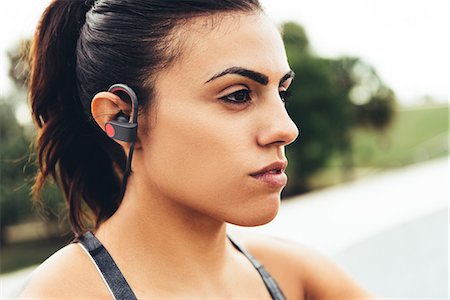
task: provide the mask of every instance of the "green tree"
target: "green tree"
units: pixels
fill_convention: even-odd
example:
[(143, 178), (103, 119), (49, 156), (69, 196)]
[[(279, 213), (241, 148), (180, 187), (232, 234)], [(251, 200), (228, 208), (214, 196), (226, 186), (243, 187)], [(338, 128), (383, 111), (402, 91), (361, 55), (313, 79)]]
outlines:
[(343, 92), (347, 94), (348, 98), (354, 107), (353, 111), (354, 117), (355, 125), (382, 131), (386, 129), (393, 119), (396, 104), (396, 100), (394, 92), (384, 84), (374, 68), (360, 59), (352, 57), (344, 57), (331, 61), (334, 78), (334, 84), (341, 87)]
[(0, 147), (0, 209), (1, 214), (0, 218), (1, 238), (1, 242), (5, 241), (4, 229), (6, 225), (14, 224), (20, 220), (30, 216), (32, 211), (29, 198), (30, 184), (29, 179), (34, 169), (28, 162), (29, 153), (28, 148), (29, 143), (26, 138), (23, 129), (16, 121), (12, 105), (1, 99), (0, 104), (0, 136), (1, 140)]

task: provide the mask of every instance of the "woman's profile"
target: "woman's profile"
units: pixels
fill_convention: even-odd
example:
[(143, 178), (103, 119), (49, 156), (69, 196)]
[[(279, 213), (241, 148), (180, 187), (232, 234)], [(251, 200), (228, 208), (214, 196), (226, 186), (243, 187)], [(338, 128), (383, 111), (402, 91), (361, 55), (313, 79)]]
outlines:
[(368, 299), (372, 297), (328, 259), (305, 247), (266, 237), (227, 235), (226, 222), (248, 227), (269, 223), (276, 216), (280, 203), (280, 194), (287, 181), (285, 147), (297, 138), (298, 130), (286, 111), (285, 104), (294, 75), (289, 66), (280, 34), (276, 27), (265, 15), (257, 0), (96, 0), (54, 0), (46, 9), (37, 28), (31, 50), (31, 70), (29, 98), (34, 120), (38, 128), (36, 146), (39, 168), (33, 192), (37, 199), (46, 179), (53, 178), (65, 195), (74, 242), (58, 251), (37, 268), (19, 298), (174, 299), (178, 298), (225, 299)]

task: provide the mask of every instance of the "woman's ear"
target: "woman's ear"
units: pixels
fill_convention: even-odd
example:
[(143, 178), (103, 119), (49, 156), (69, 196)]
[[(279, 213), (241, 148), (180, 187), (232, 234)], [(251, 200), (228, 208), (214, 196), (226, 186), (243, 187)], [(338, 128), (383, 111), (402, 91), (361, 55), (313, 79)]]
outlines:
[[(106, 133), (106, 122), (113, 120), (117, 116), (119, 112), (123, 112), (125, 114), (129, 116), (131, 113), (131, 105), (122, 100), (119, 96), (113, 93), (109, 92), (100, 92), (96, 94), (91, 102), (91, 113), (94, 119), (100, 128)], [(114, 140), (119, 144), (126, 150), (129, 148), (130, 144), (119, 140)], [(135, 142), (135, 149), (140, 148), (140, 143), (138, 137)]]
[(127, 114), (127, 112), (131, 112), (131, 106), (125, 102), (117, 95), (113, 93), (109, 92), (100, 92), (96, 94), (91, 102), (91, 113), (94, 119), (101, 129), (105, 132), (105, 126), (106, 122), (113, 120), (116, 115), (121, 111)]

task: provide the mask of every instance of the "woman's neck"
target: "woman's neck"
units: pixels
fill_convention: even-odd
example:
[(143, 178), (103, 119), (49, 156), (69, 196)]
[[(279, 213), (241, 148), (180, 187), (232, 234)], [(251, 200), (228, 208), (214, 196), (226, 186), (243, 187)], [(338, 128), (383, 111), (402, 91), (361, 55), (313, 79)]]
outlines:
[(124, 273), (126, 278), (135, 275), (125, 273), (138, 272), (142, 277), (156, 277), (163, 282), (176, 274), (183, 274), (190, 282), (204, 279), (204, 275), (221, 277), (228, 273), (225, 266), (230, 265), (231, 253), (230, 246), (227, 242), (225, 222), (219, 221), (169, 199), (164, 199), (145, 189), (132, 188), (136, 186), (129, 182), (128, 187), (121, 205), (116, 213), (97, 229), (96, 235), (111, 254)]

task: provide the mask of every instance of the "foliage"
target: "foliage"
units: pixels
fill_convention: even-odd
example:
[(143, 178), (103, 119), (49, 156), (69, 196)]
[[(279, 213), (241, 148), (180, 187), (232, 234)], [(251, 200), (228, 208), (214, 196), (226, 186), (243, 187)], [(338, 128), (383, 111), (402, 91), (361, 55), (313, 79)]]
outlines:
[[(292, 22), (288, 22), (282, 25), (282, 31), (283, 39), (288, 55), (294, 51), (301, 53), (306, 53), (310, 51), (309, 40), (303, 27), (296, 23)], [(291, 63), (294, 62), (291, 60), (296, 58), (294, 57), (290, 57)]]
[(1, 174), (0, 187), (0, 200), (1, 210), (0, 225), (2, 229), (2, 241), (3, 239), (3, 230), (6, 225), (10, 225), (27, 216), (31, 213), (30, 199), (29, 195), (30, 187), (29, 177), (35, 171), (28, 162), (28, 148), (29, 142), (26, 140), (23, 129), (17, 122), (15, 118), (12, 106), (4, 101), (0, 101), (0, 135), (1, 139), (0, 148), (0, 170)]

